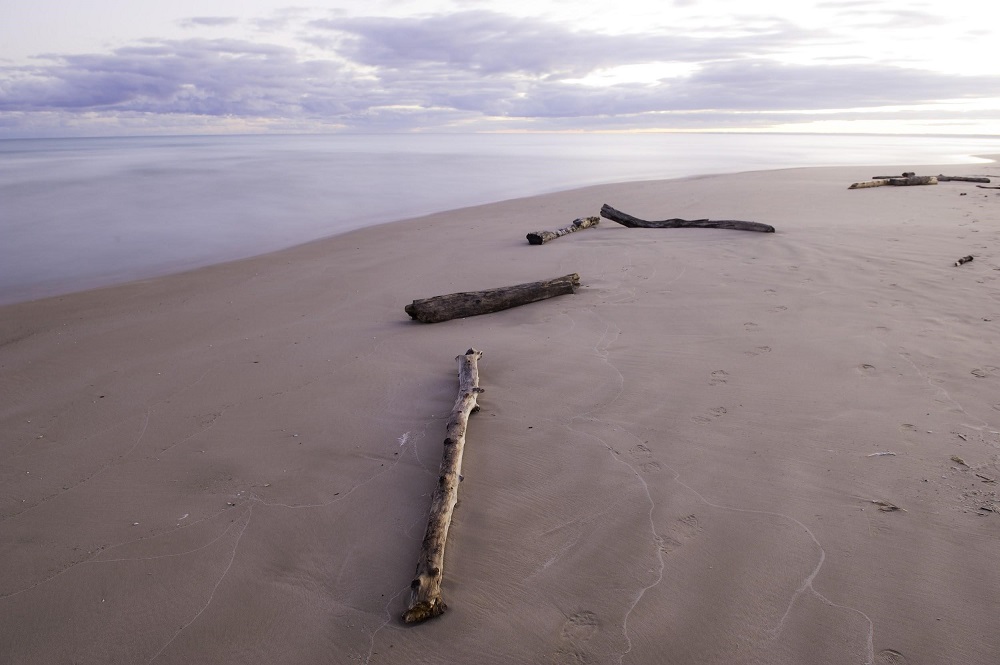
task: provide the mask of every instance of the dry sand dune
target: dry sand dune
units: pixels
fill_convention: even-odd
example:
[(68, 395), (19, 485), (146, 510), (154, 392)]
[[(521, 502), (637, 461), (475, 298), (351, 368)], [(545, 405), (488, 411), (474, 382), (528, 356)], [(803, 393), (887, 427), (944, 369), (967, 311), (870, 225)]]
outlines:
[[(1000, 387), (1000, 194), (968, 183), (847, 190), (877, 171), (1000, 175), (994, 163), (958, 167), (816, 168), (610, 185), (465, 209), (354, 232), (273, 254), (173, 276), (0, 308), (0, 572), (0, 661), (7, 663), (927, 663), (995, 664), (1000, 646)], [(448, 546), (443, 617), (413, 627), (401, 624), (456, 385), (454, 357), (472, 346), (482, 350), (480, 411), (470, 421), (462, 487)], [(583, 277), (578, 293), (498, 313), (432, 325), (409, 322), (402, 307), (413, 299), (570, 274)], [(533, 248), (523, 236), (595, 213), (605, 202), (639, 217), (736, 218), (774, 224), (776, 235), (714, 230), (632, 230), (609, 223)]]

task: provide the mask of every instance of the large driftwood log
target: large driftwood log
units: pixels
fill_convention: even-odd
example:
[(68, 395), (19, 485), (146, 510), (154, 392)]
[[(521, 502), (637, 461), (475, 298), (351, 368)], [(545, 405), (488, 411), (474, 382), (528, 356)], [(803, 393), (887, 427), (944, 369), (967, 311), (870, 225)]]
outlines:
[(439, 615), (448, 609), (441, 595), (441, 585), (443, 578), (445, 548), (452, 515), (457, 502), (466, 432), (469, 415), (478, 410), (477, 397), (484, 390), (479, 387), (478, 359), (482, 356), (482, 352), (470, 348), (465, 355), (456, 358), (459, 364), (459, 385), (458, 396), (448, 421), (438, 484), (433, 493), (428, 523), (411, 587), (411, 597), (409, 606), (402, 616), (405, 623), (420, 622)]
[(707, 219), (687, 220), (677, 218), (655, 221), (642, 220), (617, 210), (605, 203), (600, 210), (601, 216), (630, 228), (709, 228), (754, 231), (769, 233), (775, 233), (773, 226), (757, 222), (734, 220), (711, 220)]
[(573, 232), (596, 226), (599, 222), (601, 218), (592, 216), (585, 218), (580, 218), (575, 220), (568, 226), (561, 228), (554, 232), (550, 231), (541, 231), (528, 233), (526, 237), (531, 245), (540, 245)]
[(958, 176), (950, 176), (938, 175), (937, 178), (939, 182), (954, 181), (981, 183), (989, 183), (991, 182), (990, 178), (986, 177)]
[(889, 185), (896, 186), (931, 185), (935, 185), (939, 182), (936, 176), (908, 176), (906, 177), (900, 177), (882, 178), (869, 181), (856, 182), (850, 185), (848, 189), (854, 189), (876, 187)]
[(432, 297), (427, 299), (415, 300), (404, 308), (411, 318), (427, 323), (433, 323), (494, 312), (561, 295), (574, 293), (574, 288), (580, 285), (580, 276), (574, 273), (549, 280), (527, 283), (481, 291), (463, 292)]

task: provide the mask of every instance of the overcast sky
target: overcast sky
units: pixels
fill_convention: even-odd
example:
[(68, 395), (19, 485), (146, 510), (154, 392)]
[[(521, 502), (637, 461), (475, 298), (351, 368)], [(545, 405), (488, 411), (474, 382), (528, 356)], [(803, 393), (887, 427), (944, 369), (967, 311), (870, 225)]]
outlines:
[(294, 6), (278, 0), (75, 0), (0, 0), (0, 138), (16, 137), (227, 132), (383, 132), (728, 130), (851, 131), (1000, 134), (1000, 32), (994, 0), (856, 0), (815, 2), (786, 0), (601, 0), (357, 0)]

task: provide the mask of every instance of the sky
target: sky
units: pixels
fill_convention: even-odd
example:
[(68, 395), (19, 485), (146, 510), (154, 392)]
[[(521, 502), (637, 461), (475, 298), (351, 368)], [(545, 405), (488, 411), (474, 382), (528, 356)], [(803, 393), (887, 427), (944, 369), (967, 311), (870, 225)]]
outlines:
[(964, 0), (956, 4), (921, 0), (776, 1), (772, 0), (529, 0), (343, 0), (335, 3), (291, 4), (285, 0), (0, 0), (0, 138), (224, 133), (391, 132), (771, 131), (794, 132), (851, 132), (1000, 135), (1000, 32), (994, 0)]

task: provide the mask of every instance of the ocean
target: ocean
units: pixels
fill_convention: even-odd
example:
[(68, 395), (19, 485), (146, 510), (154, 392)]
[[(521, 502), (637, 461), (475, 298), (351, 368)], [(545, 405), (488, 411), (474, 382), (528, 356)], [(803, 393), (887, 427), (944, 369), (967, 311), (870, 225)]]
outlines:
[[(404, 135), (319, 135), (215, 136), (0, 140), (0, 305), (162, 274), (254, 255), (367, 226), (460, 207), (602, 183), (805, 166), (970, 163), (973, 155), (1000, 154), (1000, 138), (842, 135), (676, 134), (412, 134)], [(858, 179), (873, 175), (861, 170)]]

